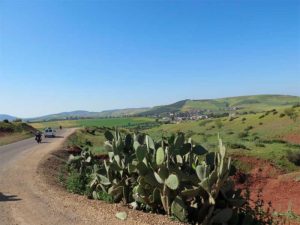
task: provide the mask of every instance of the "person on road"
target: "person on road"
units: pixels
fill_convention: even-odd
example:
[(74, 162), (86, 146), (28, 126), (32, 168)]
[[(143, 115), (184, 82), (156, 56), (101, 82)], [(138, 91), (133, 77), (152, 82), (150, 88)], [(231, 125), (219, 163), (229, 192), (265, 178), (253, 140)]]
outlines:
[(40, 131), (37, 131), (35, 135), (35, 140), (39, 143), (41, 143), (42, 135)]

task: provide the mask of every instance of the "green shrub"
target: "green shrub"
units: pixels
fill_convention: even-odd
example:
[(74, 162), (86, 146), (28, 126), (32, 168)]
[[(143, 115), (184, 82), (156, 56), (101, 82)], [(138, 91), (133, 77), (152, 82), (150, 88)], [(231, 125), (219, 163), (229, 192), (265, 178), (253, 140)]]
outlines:
[(247, 132), (254, 128), (253, 126), (249, 126), (245, 128), (244, 131)]
[(295, 108), (288, 108), (284, 110), (284, 113), (291, 119), (295, 121), (296, 121), (296, 120), (298, 116), (297, 111), (296, 113)]
[(285, 116), (285, 115), (286, 114), (282, 113), (278, 116), (281, 118)]
[(265, 117), (265, 115), (262, 115), (257, 118), (260, 119), (261, 119)]
[(263, 125), (262, 121), (261, 123), (260, 121), (259, 125)]
[(248, 132), (245, 131), (243, 132), (238, 133), (238, 138), (243, 138), (248, 137), (249, 133), (248, 135)]
[(98, 192), (93, 192), (94, 198), (94, 199), (99, 200), (105, 201), (105, 202), (109, 203), (113, 203), (114, 201), (114, 200), (113, 196), (109, 195), (107, 192), (101, 191), (96, 191)]
[(286, 144), (287, 142), (283, 140), (277, 139), (273, 139), (269, 140), (260, 140), (261, 143), (272, 144), (276, 143), (279, 144)]
[(208, 120), (201, 120), (203, 121), (199, 122), (199, 126), (204, 126), (212, 121)]
[(215, 122), (215, 125), (219, 128), (221, 128), (223, 125), (222, 121), (219, 119), (218, 118)]
[(78, 172), (74, 170), (72, 170), (66, 179), (65, 184), (68, 191), (77, 194), (83, 194), (85, 193), (87, 181), (85, 177)]
[(297, 166), (300, 166), (300, 151), (295, 152), (289, 151), (288, 150), (287, 155), (288, 160)]
[(255, 141), (260, 139), (260, 137), (258, 136), (254, 136), (253, 139)]
[(265, 147), (265, 144), (264, 144), (260, 142), (255, 142), (255, 146), (258, 147)]
[(300, 107), (300, 103), (296, 103), (296, 104), (292, 106), (292, 108), (296, 108)]
[(229, 143), (228, 146), (232, 149), (243, 149), (248, 150), (248, 148), (244, 145), (240, 143)]
[(233, 117), (233, 116), (229, 118), (229, 120), (230, 122), (238, 118), (239, 117)]

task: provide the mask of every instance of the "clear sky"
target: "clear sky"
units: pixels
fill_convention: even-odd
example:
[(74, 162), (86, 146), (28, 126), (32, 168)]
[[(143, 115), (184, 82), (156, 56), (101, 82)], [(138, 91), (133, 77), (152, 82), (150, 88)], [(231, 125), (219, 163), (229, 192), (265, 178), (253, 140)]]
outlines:
[(22, 117), (36, 116), (58, 112), (82, 109), (93, 111), (119, 108), (149, 106), (170, 103), (184, 99), (197, 99), (256, 94), (283, 94), (300, 95), (300, 1), (231, 0), (190, 1), (186, 0), (178, 1), (128, 1), (124, 0), (101, 1), (41, 0), (32, 1), (0, 0), (0, 112)]

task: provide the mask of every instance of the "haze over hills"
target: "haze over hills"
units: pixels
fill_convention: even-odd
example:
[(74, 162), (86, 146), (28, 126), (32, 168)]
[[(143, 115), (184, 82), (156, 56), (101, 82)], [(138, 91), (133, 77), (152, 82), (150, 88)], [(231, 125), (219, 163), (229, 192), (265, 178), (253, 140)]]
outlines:
[[(227, 112), (235, 108), (236, 111), (241, 112), (256, 112), (291, 106), (300, 103), (300, 96), (280, 95), (254, 95), (252, 96), (244, 96), (215, 99), (189, 100), (191, 99), (179, 101), (168, 105), (157, 106), (150, 108), (133, 108), (123, 109), (107, 110), (100, 112), (92, 112), (81, 110), (54, 114), (33, 118), (22, 118), (26, 121), (30, 121), (59, 120), (65, 119), (86, 118), (108, 117), (135, 116), (144, 116), (163, 115), (172, 112), (185, 112), (193, 110), (198, 110), (204, 113), (222, 113)], [(16, 118), (15, 116), (0, 114), (0, 120), (5, 119), (12, 120)]]
[(16, 117), (10, 115), (4, 114), (0, 114), (0, 121), (2, 121), (6, 119), (10, 121), (13, 120), (17, 119), (16, 118)]

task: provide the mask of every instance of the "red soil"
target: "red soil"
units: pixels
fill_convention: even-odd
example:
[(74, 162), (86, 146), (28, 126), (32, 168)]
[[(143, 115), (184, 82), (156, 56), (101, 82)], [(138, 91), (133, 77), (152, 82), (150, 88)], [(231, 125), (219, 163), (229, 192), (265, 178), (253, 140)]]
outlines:
[(296, 144), (300, 144), (300, 134), (298, 133), (296, 134), (289, 134), (283, 137), (282, 139), (291, 143)]
[(299, 172), (289, 174), (285, 174), (269, 162), (265, 160), (258, 159), (251, 157), (242, 156), (238, 156), (237, 159), (245, 163), (250, 164), (252, 168), (250, 172), (247, 176), (246, 182), (243, 184), (237, 184), (237, 187), (244, 188), (248, 187), (251, 193), (251, 199), (254, 200), (256, 199), (259, 192), (261, 189), (262, 198), (266, 204), (271, 201), (272, 207), (278, 212), (285, 212), (289, 209), (289, 205), (291, 205), (293, 212), (300, 215), (300, 181), (296, 181), (296, 178), (300, 176)]
[(7, 134), (8, 133), (0, 132), (0, 137), (3, 137), (7, 135)]

